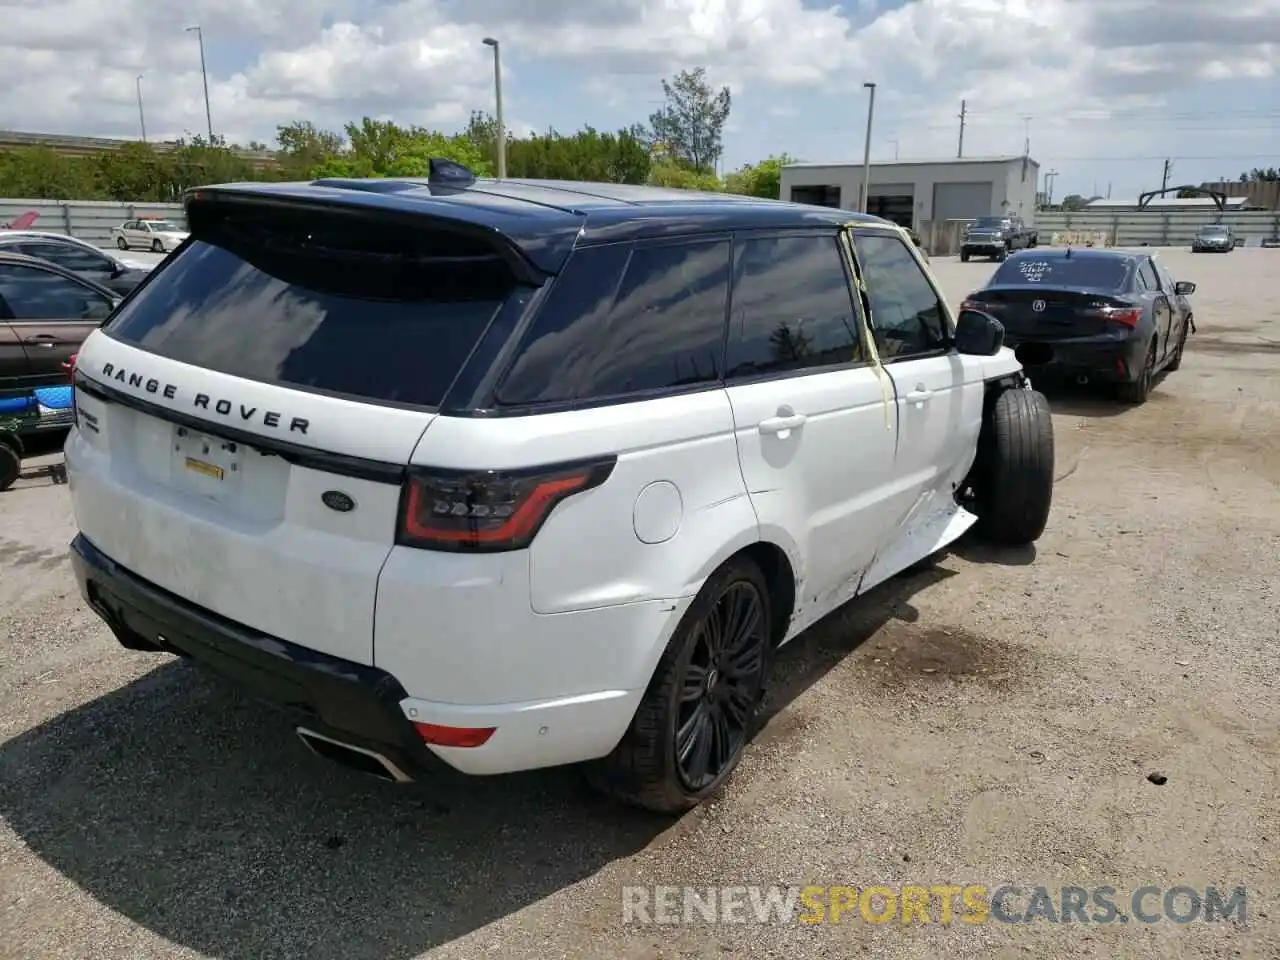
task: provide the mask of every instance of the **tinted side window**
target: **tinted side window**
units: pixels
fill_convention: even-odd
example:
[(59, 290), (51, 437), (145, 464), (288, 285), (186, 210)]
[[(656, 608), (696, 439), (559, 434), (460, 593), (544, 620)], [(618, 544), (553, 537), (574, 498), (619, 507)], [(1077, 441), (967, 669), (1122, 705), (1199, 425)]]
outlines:
[(517, 404), (594, 399), (719, 382), (721, 377), (724, 318), (728, 294), (730, 244), (726, 239), (643, 245), (617, 244), (579, 249), (572, 256), (524, 338), (520, 351), (497, 393), (501, 404)]
[(112, 264), (104, 257), (71, 243), (60, 243), (56, 241), (29, 241), (22, 244), (22, 252), (35, 257), (46, 260), (78, 273), (108, 277), (112, 271)]
[(949, 334), (942, 305), (928, 280), (902, 240), (895, 234), (857, 232), (853, 238), (864, 278), (871, 313), (870, 322), (879, 354), (885, 360), (938, 351), (947, 345)]
[(726, 377), (739, 377), (798, 370), (866, 360), (838, 239), (833, 235), (805, 237), (778, 237), (740, 240), (735, 248), (733, 289)]
[(1150, 261), (1143, 261), (1139, 269), (1139, 276), (1143, 285), (1147, 290), (1154, 291), (1160, 291), (1160, 284), (1155, 271)]
[(7, 309), (8, 318), (16, 321), (33, 320), (99, 320), (108, 316), (112, 309), (111, 301), (86, 286), (51, 272), (32, 267), (10, 264), (0, 265), (0, 311)]

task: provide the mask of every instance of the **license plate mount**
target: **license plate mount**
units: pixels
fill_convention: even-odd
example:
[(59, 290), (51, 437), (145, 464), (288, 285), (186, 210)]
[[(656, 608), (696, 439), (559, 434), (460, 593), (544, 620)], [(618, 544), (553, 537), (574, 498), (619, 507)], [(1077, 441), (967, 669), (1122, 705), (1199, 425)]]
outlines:
[(221, 502), (236, 484), (242, 468), (243, 447), (237, 442), (196, 431), (184, 426), (175, 426), (173, 433), (171, 474), (183, 489)]

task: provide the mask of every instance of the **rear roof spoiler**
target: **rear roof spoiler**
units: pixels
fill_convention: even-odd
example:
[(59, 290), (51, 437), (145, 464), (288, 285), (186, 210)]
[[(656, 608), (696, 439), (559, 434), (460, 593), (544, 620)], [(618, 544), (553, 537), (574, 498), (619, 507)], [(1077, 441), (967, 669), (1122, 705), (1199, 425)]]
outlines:
[(192, 206), (207, 204), (245, 204), (261, 208), (274, 206), (340, 209), (353, 213), (364, 212), (413, 222), (434, 221), (443, 229), (457, 231), (484, 240), (501, 250), (517, 275), (527, 283), (539, 285), (559, 272), (571, 252), (587, 219), (581, 212), (550, 208), (540, 204), (468, 189), (475, 179), (465, 167), (450, 163), (432, 166), (434, 181), (402, 179), (325, 179), (312, 182), (278, 183), (253, 182), (215, 185), (189, 190), (182, 200), (190, 222)]

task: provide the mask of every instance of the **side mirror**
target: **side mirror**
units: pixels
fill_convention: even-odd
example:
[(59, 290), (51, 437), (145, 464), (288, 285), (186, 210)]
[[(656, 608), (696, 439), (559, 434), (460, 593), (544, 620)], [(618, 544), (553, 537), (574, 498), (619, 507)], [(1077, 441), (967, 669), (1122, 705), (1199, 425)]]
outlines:
[(1185, 281), (1180, 281), (1175, 283), (1174, 291), (1177, 296), (1188, 296), (1194, 293), (1196, 289), (1196, 283)]
[(970, 309), (963, 309), (958, 316), (954, 340), (957, 350), (963, 354), (979, 356), (992, 356), (998, 353), (1003, 345), (1004, 327), (1000, 321), (987, 313)]

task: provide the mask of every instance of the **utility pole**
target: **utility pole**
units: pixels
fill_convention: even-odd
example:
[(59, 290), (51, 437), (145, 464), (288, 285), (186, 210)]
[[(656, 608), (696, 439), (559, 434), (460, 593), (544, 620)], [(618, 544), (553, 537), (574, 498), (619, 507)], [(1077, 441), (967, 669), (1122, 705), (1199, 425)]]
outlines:
[(1162, 179), (1162, 190), (1167, 190), (1170, 177), (1172, 164), (1171, 159), (1166, 159), (1164, 163)]
[(194, 25), (186, 28), (186, 32), (195, 32), (198, 38), (207, 122), (208, 137), (209, 141), (208, 146), (214, 146), (207, 78), (207, 74), (202, 29), (200, 25)]
[(137, 98), (140, 122), (142, 143), (146, 144), (147, 140), (145, 125), (145, 121), (141, 83), (142, 75), (137, 75), (136, 80)]
[(963, 156), (964, 134), (965, 130), (967, 111), (967, 104), (965, 100), (962, 100), (961, 109), (959, 116), (960, 123), (959, 130), (959, 137), (957, 157), (960, 160)]
[(1047, 189), (1046, 202), (1046, 206), (1052, 207), (1052, 202), (1054, 181), (1059, 172), (1055, 169), (1051, 169), (1045, 173), (1045, 177)]
[(864, 82), (863, 86), (869, 90), (869, 101), (867, 119), (866, 135), (864, 151), (863, 187), (861, 201), (861, 212), (866, 213), (868, 208), (868, 200), (870, 173), (870, 155), (875, 94), (876, 84), (872, 82)]
[(501, 71), (500, 58), (500, 43), (496, 38), (487, 37), (482, 40), (483, 44), (493, 48), (494, 67), (495, 101), (497, 134), (496, 139), (497, 163), (497, 179), (506, 179), (506, 133), (503, 112)]

